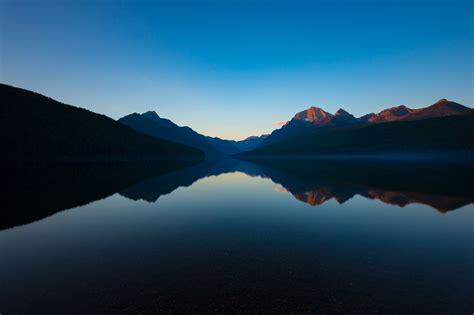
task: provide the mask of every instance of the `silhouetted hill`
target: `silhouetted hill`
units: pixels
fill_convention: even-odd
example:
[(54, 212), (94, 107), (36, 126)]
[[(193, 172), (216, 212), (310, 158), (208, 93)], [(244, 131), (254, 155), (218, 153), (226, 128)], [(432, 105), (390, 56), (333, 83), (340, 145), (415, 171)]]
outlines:
[(370, 125), (348, 127), (326, 130), (317, 129), (313, 130), (309, 129), (292, 137), (270, 145), (260, 147), (253, 151), (241, 155), (248, 157), (279, 155), (297, 155), (370, 153), (391, 152), (395, 153), (429, 151), (460, 150), (474, 150), (474, 115), (470, 114), (459, 115), (419, 120), (390, 122)]
[(181, 127), (167, 119), (159, 117), (157, 113), (153, 111), (149, 111), (142, 114), (134, 113), (123, 117), (118, 120), (121, 123), (136, 130), (151, 136), (165, 139), (198, 148), (208, 153), (217, 153), (217, 150), (201, 135), (188, 127)]
[(34, 92), (6, 85), (0, 83), (0, 95), (1, 103), (0, 110), (1, 124), (3, 129), (2, 138), (7, 157), (18, 158), (86, 158), (127, 159), (131, 158), (147, 159), (180, 158), (203, 159), (203, 153), (197, 149), (165, 140), (145, 135), (123, 125), (104, 115), (97, 114), (84, 109), (64, 104)]
[(165, 139), (194, 147), (204, 151), (208, 155), (234, 154), (245, 151), (251, 150), (257, 147), (266, 136), (254, 137), (250, 137), (241, 141), (226, 140), (215, 137), (204, 136), (198, 133), (189, 127), (185, 126), (179, 126), (167, 119), (159, 117), (157, 113), (152, 110), (142, 114), (135, 113), (122, 117), (118, 121), (125, 125), (148, 135)]

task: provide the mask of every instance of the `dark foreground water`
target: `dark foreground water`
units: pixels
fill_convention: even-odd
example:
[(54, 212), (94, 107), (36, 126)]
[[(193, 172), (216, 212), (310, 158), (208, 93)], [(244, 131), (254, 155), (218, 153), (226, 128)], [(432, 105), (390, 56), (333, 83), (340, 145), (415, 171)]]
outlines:
[(318, 313), (471, 314), (474, 310), (474, 178), (472, 168), (456, 166), (361, 163), (309, 161), (252, 163), (235, 161), (221, 161), (193, 165), (159, 167), (89, 166), (69, 165), (27, 168), (11, 172), (2, 210), (2, 229), (0, 233), (0, 314), (33, 313), (189, 313), (202, 312), (231, 313)]

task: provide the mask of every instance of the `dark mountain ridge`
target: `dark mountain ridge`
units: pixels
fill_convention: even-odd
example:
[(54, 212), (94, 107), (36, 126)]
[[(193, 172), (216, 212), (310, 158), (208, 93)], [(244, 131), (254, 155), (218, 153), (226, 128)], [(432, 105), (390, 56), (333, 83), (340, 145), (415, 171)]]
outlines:
[(176, 159), (201, 159), (205, 156), (201, 151), (191, 147), (146, 135), (123, 125), (104, 115), (97, 114), (84, 109), (64, 104), (34, 92), (6, 85), (0, 83), (0, 115), (3, 139), (7, 158), (20, 159)]
[(117, 121), (129, 127), (146, 134), (191, 146), (204, 151), (209, 156), (229, 155), (251, 150), (257, 147), (267, 135), (249, 137), (240, 141), (226, 140), (215, 137), (211, 137), (200, 134), (189, 127), (185, 126), (179, 126), (168, 119), (162, 118), (154, 111), (149, 111), (142, 114), (135, 113), (122, 117)]
[(161, 117), (154, 111), (149, 111), (142, 114), (135, 113), (122, 117), (117, 121), (122, 124), (140, 132), (151, 136), (168, 140), (198, 148), (208, 153), (216, 153), (218, 152), (204, 137), (188, 127), (181, 127), (170, 120)]

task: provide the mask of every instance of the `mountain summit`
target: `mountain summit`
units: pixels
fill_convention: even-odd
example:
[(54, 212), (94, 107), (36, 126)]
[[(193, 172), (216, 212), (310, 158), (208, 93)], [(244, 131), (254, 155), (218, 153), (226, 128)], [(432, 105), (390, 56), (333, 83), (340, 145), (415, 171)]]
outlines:
[(445, 99), (441, 99), (436, 102), (430, 106), (416, 110), (408, 116), (403, 119), (409, 120), (422, 119), (438, 117), (454, 115), (461, 114), (471, 109), (458, 103)]
[(292, 120), (295, 120), (309, 122), (314, 125), (317, 126), (327, 125), (333, 116), (333, 115), (329, 113), (318, 107), (313, 106), (303, 111), (299, 112), (294, 116)]
[(297, 113), (289, 123), (290, 124), (295, 121), (299, 123), (302, 122), (305, 124), (310, 124), (315, 127), (332, 126), (350, 125), (358, 122), (357, 120), (353, 115), (341, 108), (337, 111), (334, 115), (321, 109), (321, 108), (313, 106), (305, 110)]
[(334, 116), (331, 121), (331, 123), (335, 126), (346, 126), (353, 125), (358, 123), (358, 120), (353, 115), (341, 108), (334, 114)]
[(141, 115), (145, 118), (153, 120), (157, 120), (161, 119), (159, 115), (154, 111), (148, 111), (144, 113)]
[(351, 114), (344, 110), (345, 109), (340, 108), (334, 115), (335, 116), (350, 116), (354, 117)]
[(406, 117), (416, 111), (416, 110), (409, 108), (404, 105), (400, 105), (383, 110), (378, 113), (371, 113), (361, 117), (360, 120), (367, 123), (375, 123), (393, 121), (400, 120)]
[(274, 131), (262, 142), (262, 146), (271, 144), (282, 140), (310, 129), (324, 129), (354, 125), (360, 123), (358, 119), (348, 112), (341, 108), (334, 114), (325, 111), (321, 108), (313, 106), (303, 111), (299, 112), (286, 124), (279, 129)]

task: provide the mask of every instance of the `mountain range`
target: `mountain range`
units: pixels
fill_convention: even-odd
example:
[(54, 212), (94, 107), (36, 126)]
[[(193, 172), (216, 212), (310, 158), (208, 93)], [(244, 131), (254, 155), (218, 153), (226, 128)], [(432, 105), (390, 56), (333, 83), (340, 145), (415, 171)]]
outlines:
[(303, 111), (299, 112), (289, 121), (279, 129), (274, 131), (262, 142), (261, 147), (273, 144), (290, 138), (299, 134), (303, 134), (307, 132), (324, 131), (328, 131), (342, 127), (359, 126), (366, 126), (381, 123), (400, 121), (404, 121), (417, 120), (440, 117), (462, 114), (470, 111), (471, 109), (458, 103), (452, 102), (445, 99), (441, 99), (430, 106), (418, 109), (412, 109), (402, 105), (382, 110), (380, 113), (371, 113), (358, 118), (341, 108), (334, 114), (329, 113), (318, 107), (313, 106)]
[(252, 136), (240, 141), (226, 140), (215, 137), (211, 137), (200, 134), (189, 127), (185, 126), (181, 127), (169, 120), (161, 117), (154, 111), (149, 111), (142, 114), (134, 113), (123, 117), (118, 120), (122, 124), (148, 135), (165, 139), (190, 146), (204, 151), (208, 156), (229, 155), (252, 150), (260, 145), (267, 135), (257, 136)]
[(182, 127), (152, 111), (141, 114), (134, 113), (116, 120), (84, 109), (61, 103), (39, 94), (0, 83), (0, 112), (7, 157), (33, 159), (37, 158), (86, 159), (131, 159), (164, 159), (199, 159), (235, 155), (245, 158), (285, 155), (404, 153), (425, 151), (474, 151), (474, 109), (443, 99), (427, 107), (415, 109), (402, 105), (386, 109), (378, 113), (371, 113), (358, 118), (341, 108), (333, 114), (314, 106), (295, 114), (293, 118), (269, 135), (253, 136), (240, 141), (228, 140), (203, 135), (186, 126)]
[(276, 143), (262, 146), (241, 156), (249, 157), (260, 157), (298, 155), (325, 155), (382, 154), (387, 153), (393, 156), (406, 154), (431, 153), (434, 158), (442, 152), (448, 152), (460, 154), (469, 157), (474, 150), (474, 115), (471, 111), (465, 114), (410, 121), (399, 121), (358, 126), (346, 127), (329, 130), (322, 130), (318, 129), (304, 131), (284, 139)]
[[(445, 99), (442, 99), (431, 105), (423, 108), (414, 109), (401, 105), (386, 109), (378, 113), (371, 113), (358, 118), (341, 108), (333, 114), (314, 106), (298, 113), (279, 129), (275, 130), (269, 135), (255, 136), (239, 141), (235, 141), (209, 137), (198, 133), (189, 127), (181, 127), (167, 119), (159, 117), (156, 112), (150, 111), (142, 114), (134, 113), (121, 118), (118, 121), (142, 133), (195, 147), (205, 152), (207, 156), (232, 155), (248, 156), (263, 155), (338, 153), (353, 153), (382, 151), (427, 150), (436, 150), (457, 148), (472, 149), (472, 142), (462, 134), (471, 130), (470, 125), (473, 110), (465, 106)], [(455, 116), (457, 118), (440, 119)]]
[(58, 102), (40, 94), (0, 83), (0, 119), (2, 131), (2, 140), (5, 151), (3, 156), (14, 160), (25, 159), (90, 159), (193, 159), (200, 160), (204, 158), (203, 152), (192, 147), (159, 138), (149, 136), (132, 129), (104, 115), (97, 114), (87, 110)]

